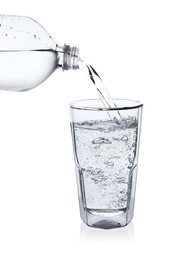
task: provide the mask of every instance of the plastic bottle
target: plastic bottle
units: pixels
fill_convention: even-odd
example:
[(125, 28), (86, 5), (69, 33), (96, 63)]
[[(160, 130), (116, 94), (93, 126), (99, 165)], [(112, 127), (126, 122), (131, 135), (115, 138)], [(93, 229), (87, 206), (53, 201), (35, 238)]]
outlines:
[(62, 68), (63, 70), (78, 69), (79, 48), (71, 47), (68, 45), (58, 46), (48, 32), (38, 23), (34, 20), (28, 17), (22, 16), (4, 15), (0, 15), (0, 90), (17, 91), (25, 91), (33, 88), (39, 85), (44, 81), (58, 68)]

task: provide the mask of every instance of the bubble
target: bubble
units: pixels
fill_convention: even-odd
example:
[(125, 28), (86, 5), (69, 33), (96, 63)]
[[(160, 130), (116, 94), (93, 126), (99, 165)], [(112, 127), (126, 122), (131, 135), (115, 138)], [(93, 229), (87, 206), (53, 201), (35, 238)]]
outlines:
[(133, 158), (129, 157), (128, 159), (130, 163), (133, 163)]
[(133, 118), (132, 122), (130, 122), (128, 126), (129, 128), (133, 128), (137, 127), (137, 122), (135, 117), (135, 121)]
[(92, 175), (98, 175), (103, 176), (104, 171), (100, 168), (94, 168), (90, 166), (88, 167), (86, 167), (88, 168), (84, 170)]
[(113, 121), (114, 123), (119, 125), (120, 124), (119, 120), (115, 117), (114, 116)]
[(96, 168), (95, 171), (97, 174), (105, 172), (100, 168)]
[(100, 148), (100, 145), (95, 145), (93, 148), (97, 149)]
[(113, 156), (114, 159), (120, 159), (122, 157), (120, 156)]
[(114, 162), (110, 161), (105, 161), (104, 164), (106, 164), (106, 165), (111, 167), (114, 166)]
[[(99, 183), (100, 182), (105, 181), (109, 178), (106, 176), (99, 176), (95, 177), (92, 177), (91, 180), (93, 180), (95, 184)], [(105, 186), (104, 183), (103, 185)]]
[(103, 129), (103, 132), (108, 133), (110, 132), (110, 129)]
[(127, 201), (127, 192), (125, 195), (118, 197), (118, 201), (124, 202)]
[(115, 141), (120, 141), (120, 138), (113, 137), (111, 138)]
[(97, 178), (93, 178), (92, 176), (91, 180), (93, 180), (95, 184), (99, 183), (101, 180)]
[(116, 182), (118, 183), (122, 183), (126, 184), (126, 181), (124, 177), (116, 177)]
[(120, 156), (115, 156), (115, 159), (120, 159), (122, 157)]
[(120, 159), (122, 157), (120, 156), (112, 156), (107, 158), (110, 160), (113, 159)]
[(119, 198), (118, 201), (122, 203), (126, 202), (127, 200), (127, 196), (122, 197), (124, 198)]
[(8, 35), (9, 34), (5, 34), (6, 38)]
[(88, 172), (92, 172), (93, 170), (93, 168), (89, 166), (90, 167), (87, 167), (86, 171)]
[(120, 139), (123, 141), (128, 141), (128, 137), (125, 135)]
[(123, 190), (118, 193), (122, 194), (126, 194), (126, 192), (127, 191)]
[(34, 36), (35, 40), (37, 37), (35, 34)]
[(103, 137), (99, 137), (95, 139), (91, 142), (94, 144), (111, 144), (112, 142), (108, 139)]
[(99, 183), (101, 180), (102, 179), (95, 178), (91, 178), (91, 180), (93, 180), (95, 184)]

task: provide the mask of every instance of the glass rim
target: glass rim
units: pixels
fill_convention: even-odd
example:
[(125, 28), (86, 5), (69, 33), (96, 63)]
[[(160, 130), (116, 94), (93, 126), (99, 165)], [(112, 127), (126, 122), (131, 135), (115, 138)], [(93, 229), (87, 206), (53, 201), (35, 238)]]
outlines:
[[(79, 110), (96, 111), (110, 111), (127, 110), (136, 109), (142, 107), (143, 107), (143, 105), (140, 101), (128, 99), (113, 98), (112, 100), (115, 102), (116, 101), (125, 101), (129, 103), (128, 105), (124, 106), (119, 106), (114, 108), (108, 107), (102, 107), (102, 101), (99, 99), (86, 99), (78, 100), (70, 102), (70, 108)], [(83, 106), (81, 103), (87, 101), (101, 101), (101, 106)], [(132, 105), (129, 104), (132, 103)]]

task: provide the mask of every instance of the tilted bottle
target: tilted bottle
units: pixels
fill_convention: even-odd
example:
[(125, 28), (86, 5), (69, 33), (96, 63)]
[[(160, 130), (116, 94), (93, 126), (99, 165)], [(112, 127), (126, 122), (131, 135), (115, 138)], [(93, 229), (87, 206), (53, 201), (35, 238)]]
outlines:
[(79, 51), (77, 47), (71, 47), (68, 45), (58, 46), (48, 32), (39, 24), (34, 20), (28, 17), (22, 16), (4, 15), (0, 15), (0, 90), (17, 91), (23, 91), (31, 89), (39, 85), (49, 77), (57, 68), (62, 68), (63, 70), (76, 69), (80, 68), (78, 65)]

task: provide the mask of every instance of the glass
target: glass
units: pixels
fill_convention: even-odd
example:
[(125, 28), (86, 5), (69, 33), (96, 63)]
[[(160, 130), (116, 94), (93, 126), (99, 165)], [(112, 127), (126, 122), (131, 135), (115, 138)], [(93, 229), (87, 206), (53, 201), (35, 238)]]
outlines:
[[(108, 108), (104, 107), (101, 101), (97, 100), (83, 100), (70, 103), (71, 119), (71, 125), (75, 162), (78, 191), (80, 210), (80, 214), (83, 221), (90, 226), (107, 229), (112, 228), (126, 226), (133, 218), (137, 169), (141, 120), (142, 106), (141, 102), (130, 100), (114, 99), (117, 108)], [(112, 117), (116, 112), (120, 117), (120, 121)]]

